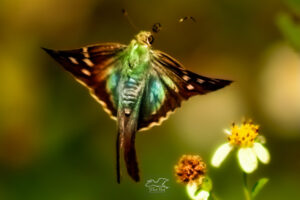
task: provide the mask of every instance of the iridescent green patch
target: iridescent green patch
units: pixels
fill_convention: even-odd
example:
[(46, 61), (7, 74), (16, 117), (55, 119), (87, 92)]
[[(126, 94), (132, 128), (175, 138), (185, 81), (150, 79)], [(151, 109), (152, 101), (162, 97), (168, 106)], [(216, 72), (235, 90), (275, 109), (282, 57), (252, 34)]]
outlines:
[(120, 73), (118, 71), (115, 71), (108, 77), (107, 82), (107, 89), (109, 94), (111, 94), (111, 100), (112, 100), (115, 107), (117, 107), (119, 98), (118, 89), (117, 91), (119, 81), (120, 79)]
[(149, 109), (150, 107), (149, 111), (150, 113), (148, 114), (153, 114), (157, 112), (162, 105), (165, 99), (165, 91), (164, 87), (162, 83), (159, 79), (155, 78), (154, 77), (150, 83), (149, 88)]

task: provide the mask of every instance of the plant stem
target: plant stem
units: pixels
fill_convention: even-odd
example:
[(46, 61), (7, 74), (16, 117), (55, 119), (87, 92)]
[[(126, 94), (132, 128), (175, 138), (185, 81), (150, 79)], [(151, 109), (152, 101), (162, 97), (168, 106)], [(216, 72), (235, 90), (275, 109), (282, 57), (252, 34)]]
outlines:
[(212, 199), (215, 200), (219, 200), (219, 199), (212, 191), (211, 193)]
[(243, 179), (244, 189), (245, 199), (247, 200), (251, 200), (251, 196), (248, 188), (248, 179), (247, 181), (248, 178), (247, 173), (243, 172)]

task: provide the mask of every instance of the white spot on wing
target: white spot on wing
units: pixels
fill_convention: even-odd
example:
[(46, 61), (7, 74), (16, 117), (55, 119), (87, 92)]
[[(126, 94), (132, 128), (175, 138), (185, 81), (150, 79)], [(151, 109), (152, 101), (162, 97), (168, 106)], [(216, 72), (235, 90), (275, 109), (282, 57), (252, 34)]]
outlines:
[(197, 81), (197, 82), (201, 84), (205, 82), (203, 79), (198, 78)]
[(94, 65), (92, 61), (90, 59), (86, 58), (81, 61), (85, 62), (89, 67), (93, 67)]
[(82, 50), (83, 54), (85, 58), (89, 58), (90, 57), (88, 51), (88, 47), (83, 47)]
[(77, 65), (78, 64), (79, 64), (77, 60), (73, 57), (68, 57), (69, 59), (72, 63)]
[(81, 72), (86, 75), (89, 76), (91, 76), (91, 72), (86, 69), (81, 69)]
[(194, 86), (190, 84), (188, 85), (187, 86), (188, 91), (189, 90), (193, 90), (194, 88)]
[(185, 74), (182, 78), (186, 81), (189, 81), (190, 79), (190, 77), (186, 75)]

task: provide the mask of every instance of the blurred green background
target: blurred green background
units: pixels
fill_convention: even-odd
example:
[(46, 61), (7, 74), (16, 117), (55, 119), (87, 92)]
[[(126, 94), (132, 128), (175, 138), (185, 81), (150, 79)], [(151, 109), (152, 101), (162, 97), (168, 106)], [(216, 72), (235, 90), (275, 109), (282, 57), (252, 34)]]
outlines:
[[(259, 169), (250, 177), (251, 184), (260, 177), (269, 177), (270, 181), (257, 199), (300, 199), (300, 72), (300, 0), (267, 0), (263, 1), (229, 0), (212, 1), (208, 0), (151, 0), (121, 1), (87, 0), (0, 0), (0, 180), (0, 200), (86, 200), (109, 199), (187, 199), (184, 187), (176, 182), (173, 169), (174, 165), (182, 154), (199, 154), (208, 162), (217, 146), (225, 141), (224, 128), (228, 128), (233, 121), (240, 122), (243, 117), (253, 118), (255, 123), (261, 124), (261, 133), (266, 136), (272, 159), (269, 165), (259, 165)], [(123, 179), (120, 185), (116, 184), (115, 163), (115, 151), (116, 125), (90, 96), (87, 90), (78, 83), (44, 52), (39, 48), (67, 49), (80, 47), (88, 44), (102, 42), (117, 42), (128, 44), (136, 33), (121, 14), (121, 8), (126, 8), (134, 23), (142, 30), (149, 30), (154, 22), (160, 22), (164, 28), (155, 38), (154, 48), (159, 49), (175, 57), (189, 69), (203, 75), (234, 80), (234, 84), (224, 89), (207, 95), (195, 97), (184, 103), (181, 108), (160, 126), (138, 134), (136, 143), (142, 179), (137, 185), (128, 177), (123, 167)], [(241, 174), (234, 155), (233, 153), (218, 170), (209, 167), (209, 173), (213, 180), (215, 193), (222, 199), (238, 200), (243, 199)], [(160, 177), (169, 178), (168, 189), (165, 193), (149, 193), (144, 185), (147, 180)], [(178, 23), (178, 19), (185, 16), (193, 16), (198, 22)]]

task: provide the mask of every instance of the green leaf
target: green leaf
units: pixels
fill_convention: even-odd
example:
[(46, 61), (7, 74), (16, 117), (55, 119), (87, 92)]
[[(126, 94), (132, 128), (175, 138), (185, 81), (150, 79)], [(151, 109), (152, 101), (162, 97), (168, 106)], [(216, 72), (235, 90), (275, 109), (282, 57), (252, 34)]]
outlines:
[(258, 180), (254, 185), (252, 189), (251, 195), (253, 199), (258, 193), (259, 193), (269, 180), (268, 178), (262, 178)]

